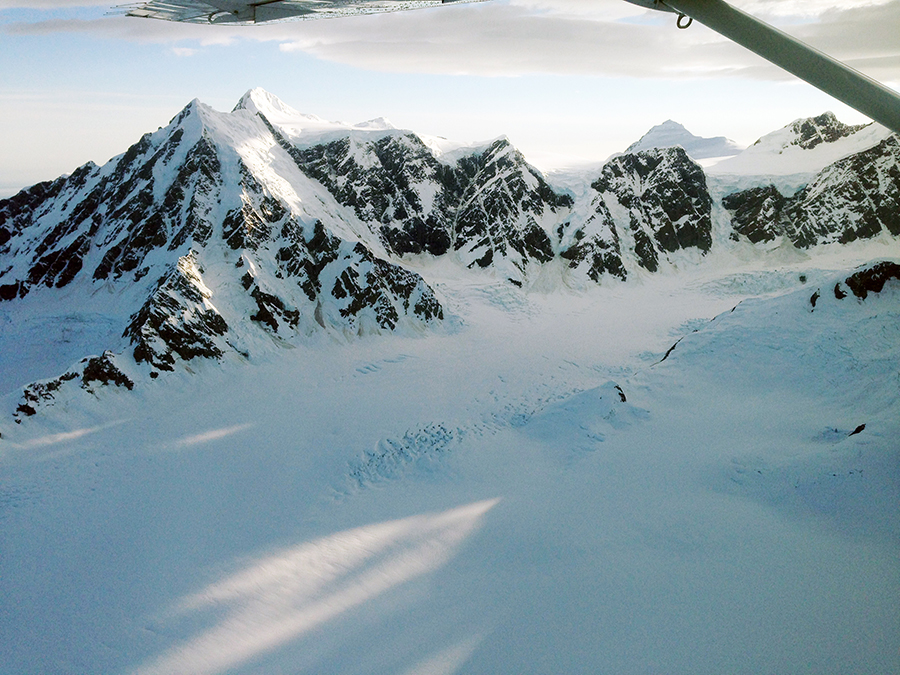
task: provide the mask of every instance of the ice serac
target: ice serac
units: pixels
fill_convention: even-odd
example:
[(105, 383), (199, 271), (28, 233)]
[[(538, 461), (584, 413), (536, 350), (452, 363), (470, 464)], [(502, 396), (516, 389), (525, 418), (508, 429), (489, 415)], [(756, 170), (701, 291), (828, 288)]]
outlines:
[(847, 243), (860, 239), (868, 239), (883, 233), (900, 236), (900, 139), (895, 135), (886, 138), (870, 148), (836, 161), (817, 174), (805, 187), (789, 197), (784, 196), (774, 185), (761, 186), (724, 196), (722, 204), (731, 214), (734, 237), (745, 236), (751, 243), (770, 242), (784, 236), (800, 249), (830, 243)]
[(301, 175), (280, 176), (279, 171), (291, 161), (256, 114), (242, 108), (223, 115), (194, 100), (165, 128), (148, 135), (102, 168), (88, 163), (68, 177), (32, 187), (0, 203), (0, 296), (4, 301), (40, 303), (39, 294), (66, 287), (73, 297), (89, 298), (105, 288), (117, 314), (129, 317), (121, 328), (134, 360), (157, 370), (174, 370), (177, 361), (248, 354), (271, 344), (266, 334), (288, 341), (321, 329), (347, 335), (395, 329), (401, 325), (422, 326), (441, 319), (444, 310), (421, 276), (397, 265), (352, 236), (332, 205), (308, 198), (315, 193)]

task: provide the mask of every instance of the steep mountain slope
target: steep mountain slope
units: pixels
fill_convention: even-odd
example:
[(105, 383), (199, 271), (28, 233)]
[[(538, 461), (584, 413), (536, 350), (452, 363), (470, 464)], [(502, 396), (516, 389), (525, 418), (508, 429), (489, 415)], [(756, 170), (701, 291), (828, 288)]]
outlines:
[(869, 149), (891, 135), (889, 130), (878, 124), (851, 126), (842, 123), (829, 112), (814, 118), (799, 119), (778, 130), (764, 136), (739, 154), (706, 168), (710, 177), (727, 192), (773, 183), (784, 195), (790, 195), (807, 184), (827, 166), (839, 160)]
[(223, 356), (226, 352), (246, 355), (266, 342), (265, 335), (286, 339), (323, 329), (349, 334), (396, 328), (399, 324), (422, 325), (442, 318), (442, 309), (432, 290), (417, 274), (386, 260), (383, 251), (360, 242), (338, 206), (295, 169), (279, 181), (272, 171), (290, 169), (291, 162), (261, 119), (245, 110), (223, 115), (194, 101), (164, 129), (149, 135), (103, 168), (88, 164), (67, 178), (39, 185), (0, 204), (1, 299), (40, 305), (43, 295), (68, 287), (86, 299), (105, 289), (110, 304), (129, 319), (120, 327), (136, 362), (171, 371), (176, 360)]
[[(900, 177), (897, 139), (872, 128), (832, 134), (816, 123), (794, 125), (780, 135), (798, 140), (769, 153), (773, 171), (728, 182), (707, 173), (681, 148), (648, 149), (620, 156), (565, 190), (544, 179), (505, 139), (446, 151), (382, 120), (349, 126), (303, 115), (256, 89), (225, 114), (193, 101), (176, 119), (101, 168), (91, 164), (0, 204), (0, 672), (164, 675), (494, 673), (900, 673), (900, 534), (896, 506), (900, 497), (900, 265), (895, 218)], [(780, 168), (810, 167), (797, 192), (784, 188), (799, 175)]]
[(790, 197), (784, 197), (773, 184), (729, 194), (722, 200), (723, 206), (733, 213), (733, 226), (736, 233), (744, 235), (752, 242), (766, 242), (784, 236), (797, 246), (804, 248), (834, 242), (845, 243), (886, 233), (895, 236), (900, 235), (900, 140), (894, 134), (871, 148), (837, 161), (824, 169), (806, 186)]
[(359, 220), (365, 223), (386, 249), (396, 255), (428, 253), (437, 256), (454, 250), (465, 267), (490, 267), (521, 284), (530, 261), (547, 262), (555, 255), (548, 233), (571, 202), (569, 197), (555, 193), (542, 177), (506, 139), (499, 139), (484, 147), (466, 148), (449, 159), (435, 154), (416, 134), (385, 127), (352, 129), (341, 133), (310, 134), (290, 121), (294, 115), (284, 115), (265, 93), (254, 89), (237, 106), (256, 112), (305, 174), (320, 183), (338, 202), (352, 209)]
[[(423, 330), (445, 317), (442, 304), (424, 277), (438, 260), (521, 287), (578, 288), (694, 264), (715, 251), (727, 252), (736, 240), (767, 246), (785, 239), (800, 248), (899, 234), (896, 218), (900, 173), (897, 139), (874, 127), (848, 128), (829, 115), (796, 122), (715, 168), (709, 177), (682, 147), (650, 148), (612, 158), (578, 190), (553, 188), (506, 139), (445, 151), (380, 119), (350, 126), (302, 114), (258, 88), (247, 93), (230, 113), (217, 113), (195, 100), (165, 128), (147, 136), (102, 168), (88, 163), (69, 176), (32, 187), (0, 203), (0, 305), (11, 343), (41, 331), (50, 353), (8, 369), (0, 380), (4, 390), (25, 385), (18, 408), (20, 418), (74, 386), (91, 391), (103, 381), (128, 387), (199, 359), (252, 359), (320, 333), (343, 337), (382, 331)], [(817, 167), (799, 192), (786, 194), (778, 172), (794, 166)], [(773, 176), (742, 174), (736, 183), (718, 167), (745, 161), (748, 167), (769, 158)], [(724, 189), (752, 179), (750, 189)]]
[(563, 258), (569, 261), (569, 266), (599, 282), (603, 273), (625, 280), (629, 271), (639, 267), (651, 272), (659, 270), (660, 259), (677, 251), (694, 249), (705, 254), (711, 249), (711, 204), (702, 170), (680, 147), (647, 150), (615, 157), (605, 165), (599, 178), (590, 184), (592, 199), (588, 218), (584, 222), (575, 217), (559, 228)]

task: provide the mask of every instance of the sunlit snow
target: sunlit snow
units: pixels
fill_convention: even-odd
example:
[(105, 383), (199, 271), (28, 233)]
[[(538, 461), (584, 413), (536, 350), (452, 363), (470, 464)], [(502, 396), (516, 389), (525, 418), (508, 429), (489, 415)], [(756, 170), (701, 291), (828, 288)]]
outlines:
[(426, 337), (383, 334), (337, 345), (325, 339), (270, 355), (254, 364), (200, 362), (129, 392), (110, 391), (65, 402), (20, 426), (2, 422), (2, 668), (3, 672), (208, 673), (626, 673), (891, 672), (897, 670), (900, 629), (900, 529), (897, 514), (900, 449), (900, 288), (890, 284), (877, 296), (836, 300), (830, 289), (856, 264), (888, 252), (881, 243), (871, 243), (798, 261), (708, 262), (695, 268), (584, 291), (526, 291), (422, 261), (421, 268), (455, 316), (456, 329)]
[[(248, 343), (218, 359), (195, 358), (124, 387), (61, 388), (50, 405), (14, 422), (23, 383), (58, 375), (83, 356), (127, 348), (112, 293), (139, 296), (147, 287), (80, 282), (56, 290), (36, 286), (27, 297), (3, 305), (0, 334), (0, 673), (393, 674), (900, 673), (900, 281), (862, 300), (840, 286), (859, 265), (899, 258), (897, 240), (886, 233), (845, 245), (796, 249), (788, 240), (760, 246), (730, 239), (723, 207), (713, 215), (717, 245), (707, 254), (679, 249), (653, 274), (631, 262), (627, 281), (578, 284), (558, 258), (536, 267), (520, 288), (495, 269), (468, 269), (452, 256), (409, 255), (399, 261), (433, 288), (445, 315), (440, 323), (355, 334), (301, 327), (289, 340), (255, 326), (234, 338)], [(238, 157), (287, 206), (312, 218), (347, 213), (341, 234), (359, 241), (364, 225), (301, 172), (253, 113), (260, 108), (293, 143), (317, 142), (333, 133), (360, 139), (390, 132), (384, 120), (350, 127), (295, 112), (261, 90), (254, 90), (228, 115), (194, 102), (192, 110), (223, 150), (224, 171), (238, 171)], [(827, 163), (875, 145), (884, 131), (872, 125), (804, 155), (785, 145), (785, 131), (710, 169), (710, 188), (716, 197), (762, 178), (787, 190)], [(588, 220), (590, 177), (582, 171), (552, 177), (575, 198), (572, 217)], [(231, 303), (212, 262), (203, 277), (203, 302)], [(440, 139), (426, 139), (449, 162), (462, 146)]]

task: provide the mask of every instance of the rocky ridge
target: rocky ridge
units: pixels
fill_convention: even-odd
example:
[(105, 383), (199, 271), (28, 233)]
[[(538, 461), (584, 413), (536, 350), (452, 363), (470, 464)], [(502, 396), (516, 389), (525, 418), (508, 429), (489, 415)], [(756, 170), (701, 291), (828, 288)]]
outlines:
[[(346, 336), (405, 328), (420, 330), (441, 321), (445, 312), (431, 286), (408, 265), (412, 260), (450, 256), (464, 269), (481, 270), (517, 286), (527, 286), (547, 265), (557, 260), (566, 284), (578, 286), (689, 263), (736, 239), (762, 246), (785, 239), (802, 248), (887, 234), (899, 236), (900, 153), (897, 137), (888, 136), (826, 166), (796, 194), (784, 195), (771, 183), (725, 194), (718, 208), (703, 170), (682, 147), (652, 147), (611, 158), (582, 194), (554, 187), (504, 138), (447, 153), (437, 152), (414, 133), (395, 129), (382, 121), (347, 127), (299, 114), (263, 90), (251, 90), (230, 113), (218, 113), (194, 100), (169, 124), (101, 167), (89, 163), (66, 177), (34, 186), (0, 203), (0, 303), (35, 303), (62, 288), (88, 298), (105, 288), (123, 317), (121, 341), (99, 358), (106, 382), (125, 387), (198, 358), (249, 358), (275, 343), (290, 342), (321, 331)], [(794, 123), (772, 136), (794, 152), (819, 152), (823, 144), (847, 143), (866, 133), (827, 116)], [(94, 386), (98, 379), (84, 376), (84, 361), (63, 376), (26, 387), (18, 414), (28, 415), (63, 388)]]
[(869, 239), (883, 232), (900, 237), (900, 142), (895, 134), (885, 139), (872, 148), (837, 161), (824, 169), (807, 185), (792, 195), (784, 196), (772, 183), (726, 195), (721, 202), (732, 215), (733, 238), (745, 237), (752, 243), (772, 242), (784, 236), (800, 249), (828, 243), (847, 243), (860, 239)]

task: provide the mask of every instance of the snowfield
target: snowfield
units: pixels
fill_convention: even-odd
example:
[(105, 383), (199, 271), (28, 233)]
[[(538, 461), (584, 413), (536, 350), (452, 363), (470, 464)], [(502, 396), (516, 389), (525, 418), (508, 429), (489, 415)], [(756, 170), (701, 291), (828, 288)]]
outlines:
[(786, 255), (776, 249), (742, 261), (730, 254), (577, 292), (549, 282), (522, 290), (487, 272), (461, 275), (454, 264), (413, 258), (412, 266), (435, 290), (447, 314), (443, 328), (349, 339), (324, 331), (286, 349), (257, 350), (255, 359), (201, 360), (135, 386), (68, 395), (20, 424), (11, 422), (23, 382), (59, 373), (67, 364), (39, 358), (39, 346), (66, 339), (60, 360), (94, 353), (112, 322), (95, 308), (60, 307), (41, 323), (19, 324), (8, 314), (0, 332), (3, 392), (0, 449), (0, 673), (260, 674), (737, 673), (900, 673), (900, 280), (861, 300), (841, 285), (860, 263), (898, 259), (895, 239)]

